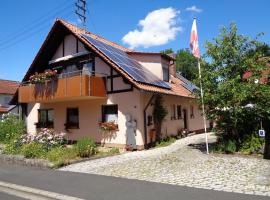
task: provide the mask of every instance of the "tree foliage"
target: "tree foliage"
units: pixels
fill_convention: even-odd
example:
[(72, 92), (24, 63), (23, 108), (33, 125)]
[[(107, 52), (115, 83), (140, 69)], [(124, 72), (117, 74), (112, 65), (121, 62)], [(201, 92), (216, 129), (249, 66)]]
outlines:
[[(255, 39), (238, 34), (237, 27), (233, 22), (228, 28), (224, 27), (220, 30), (219, 36), (212, 41), (206, 43), (206, 59), (210, 61), (209, 63), (202, 63), (202, 78), (204, 89), (204, 101), (208, 108), (207, 113), (208, 118), (216, 120), (217, 124), (217, 132), (220, 133), (221, 139), (227, 141), (234, 141), (239, 147), (245, 136), (256, 133), (260, 127), (260, 121), (269, 122), (270, 114), (270, 88), (268, 84), (261, 84), (257, 82), (261, 77), (262, 73), (267, 67), (265, 59), (261, 59), (266, 54), (266, 45)], [(252, 72), (252, 75), (247, 80), (242, 77), (247, 72)]]
[(198, 63), (197, 59), (193, 56), (189, 49), (181, 49), (177, 51), (176, 56), (176, 68), (179, 73), (192, 82), (197, 78), (198, 74)]
[[(181, 49), (176, 52), (176, 68), (177, 72), (179, 72), (186, 78), (191, 81), (195, 80), (198, 75), (198, 71), (197, 60), (192, 54), (189, 49)], [(167, 49), (163, 51), (162, 52), (162, 53), (166, 54), (170, 54), (175, 52), (171, 49)]]
[(157, 140), (160, 141), (161, 139), (161, 131), (162, 123), (168, 113), (167, 109), (164, 107), (163, 102), (164, 101), (162, 96), (160, 95), (156, 95), (154, 103), (153, 116), (154, 124), (156, 132)]

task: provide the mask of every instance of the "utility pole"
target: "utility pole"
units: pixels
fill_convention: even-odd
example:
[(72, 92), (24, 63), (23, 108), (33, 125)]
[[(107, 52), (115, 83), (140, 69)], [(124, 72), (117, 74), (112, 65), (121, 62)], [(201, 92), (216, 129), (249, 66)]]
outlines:
[(77, 2), (75, 4), (76, 8), (75, 13), (79, 18), (82, 23), (82, 25), (84, 28), (85, 30), (86, 28), (86, 21), (87, 15), (86, 17), (87, 5), (87, 0), (77, 0)]

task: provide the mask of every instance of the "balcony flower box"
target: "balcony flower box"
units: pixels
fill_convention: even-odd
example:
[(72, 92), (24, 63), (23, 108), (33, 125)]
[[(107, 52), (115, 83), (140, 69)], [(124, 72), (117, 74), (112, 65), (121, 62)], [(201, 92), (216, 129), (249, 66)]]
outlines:
[(57, 77), (57, 70), (48, 70), (43, 73), (37, 73), (37, 71), (34, 75), (30, 76), (30, 80), (29, 78), (30, 83), (34, 84), (41, 83), (43, 84), (44, 83), (47, 81), (56, 79)]

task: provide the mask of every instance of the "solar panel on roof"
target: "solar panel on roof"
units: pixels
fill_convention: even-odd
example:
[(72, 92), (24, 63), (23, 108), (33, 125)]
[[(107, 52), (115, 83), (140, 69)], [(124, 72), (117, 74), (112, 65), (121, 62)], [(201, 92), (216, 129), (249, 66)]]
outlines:
[(140, 63), (133, 59), (125, 52), (119, 49), (109, 45), (85, 35), (81, 35), (89, 42), (93, 45), (100, 51), (117, 65), (135, 80), (142, 83), (153, 85), (169, 89), (172, 88), (166, 82), (160, 79), (148, 70), (143, 67)]
[(177, 73), (177, 78), (179, 78), (181, 80), (184, 87), (191, 92), (195, 92), (193, 91), (199, 90), (199, 88), (191, 82), (182, 76), (181, 74)]

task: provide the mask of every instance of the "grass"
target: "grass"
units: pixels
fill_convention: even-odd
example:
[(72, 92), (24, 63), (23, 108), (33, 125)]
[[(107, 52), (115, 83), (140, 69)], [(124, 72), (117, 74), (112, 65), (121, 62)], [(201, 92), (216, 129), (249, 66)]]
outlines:
[(170, 137), (163, 139), (160, 141), (155, 143), (155, 148), (164, 147), (168, 146), (175, 142), (177, 139), (173, 137)]
[(73, 163), (74, 162), (82, 160), (81, 161), (91, 158), (100, 158), (110, 156), (117, 155), (120, 153), (118, 148), (112, 148), (108, 151), (107, 152), (99, 151), (92, 155), (87, 157), (80, 157), (75, 147), (73, 146), (72, 146), (68, 148), (65, 147), (64, 149), (63, 147), (55, 148), (48, 152), (47, 156), (46, 158), (53, 163), (55, 168), (59, 168)]

